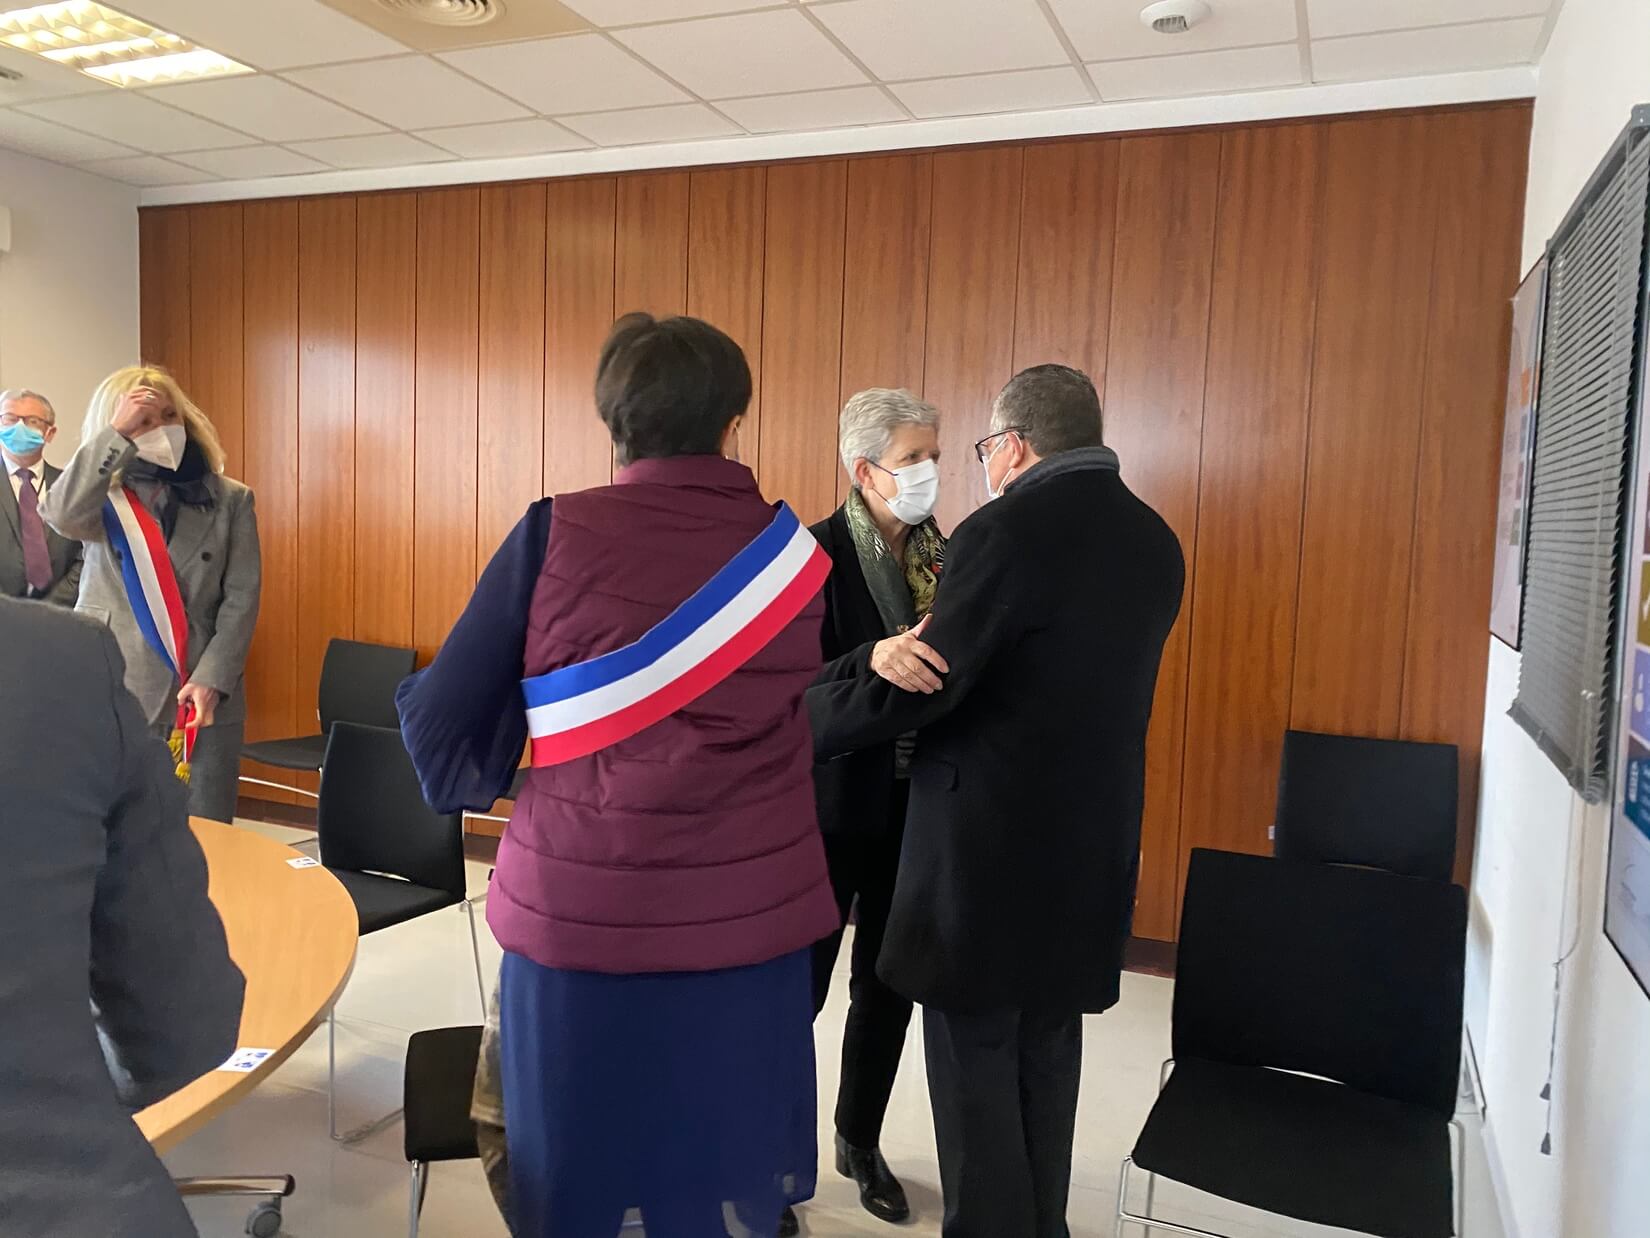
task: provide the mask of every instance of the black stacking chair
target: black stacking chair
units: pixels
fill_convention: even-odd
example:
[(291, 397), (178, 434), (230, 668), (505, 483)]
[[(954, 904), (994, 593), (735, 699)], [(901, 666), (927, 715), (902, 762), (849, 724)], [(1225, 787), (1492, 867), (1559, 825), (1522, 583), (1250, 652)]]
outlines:
[(470, 1112), (483, 1028), (475, 1025), (419, 1031), (409, 1039), (404, 1072), (404, 1151), (411, 1168), (408, 1238), (417, 1238), (430, 1163), (478, 1158), (477, 1134)]
[[(1207, 1230), (1155, 1218), (1152, 1196), (1157, 1175), (1264, 1211), (1384, 1238), (1448, 1238), (1463, 1232), (1460, 1192), (1461, 1129), (1454, 1117), (1459, 1072), (1467, 904), (1461, 887), (1376, 871), (1196, 849), (1192, 854), (1184, 898), (1174, 997), (1172, 1070), (1120, 1175), (1116, 1231), (1123, 1235), (1125, 1223), (1203, 1238), (1222, 1238)], [(1149, 1176), (1143, 1213), (1128, 1210), (1126, 1190), (1135, 1168)]]
[(1456, 847), (1458, 751), (1454, 745), (1390, 740), (1289, 731), (1285, 734), (1273, 850), (1278, 857), (1363, 866), (1446, 882), (1452, 879)]
[[(461, 814), (438, 814), (427, 805), (399, 731), (338, 721), (332, 728), (321, 778), (317, 822), (321, 863), (340, 880), (356, 905), (362, 936), (450, 907), (461, 906), (468, 915), (481, 1009), (485, 1014), (487, 997), (482, 974), (473, 905), (467, 896)], [(337, 1140), (335, 1085), (335, 1021), (329, 1013), (329, 1130)], [(382, 1119), (345, 1137), (349, 1142), (375, 1130), (389, 1119)]]
[[(394, 698), (398, 684), (415, 669), (415, 650), (334, 638), (329, 642), (323, 663), (318, 696), (319, 733), (243, 744), (242, 757), (285, 770), (316, 772), (321, 770), (332, 725), (340, 721), (393, 729), (399, 728)], [(243, 777), (242, 782), (291, 791), (314, 798), (314, 794), (300, 787)]]

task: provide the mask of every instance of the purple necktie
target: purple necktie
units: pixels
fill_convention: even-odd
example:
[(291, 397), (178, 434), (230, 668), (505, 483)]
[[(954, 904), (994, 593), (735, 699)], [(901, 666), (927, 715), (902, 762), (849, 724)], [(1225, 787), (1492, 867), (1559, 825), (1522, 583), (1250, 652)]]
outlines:
[(36, 594), (43, 594), (51, 584), (52, 572), (45, 530), (38, 508), (38, 498), (33, 482), (33, 472), (27, 468), (19, 468), (16, 474), (21, 483), (18, 498), (23, 556), (27, 583)]

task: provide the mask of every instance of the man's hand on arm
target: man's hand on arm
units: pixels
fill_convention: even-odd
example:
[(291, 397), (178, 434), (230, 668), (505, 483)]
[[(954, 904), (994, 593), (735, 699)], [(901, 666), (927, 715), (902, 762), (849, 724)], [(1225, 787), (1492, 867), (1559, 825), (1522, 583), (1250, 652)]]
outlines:
[(911, 630), (877, 642), (870, 653), (869, 670), (904, 691), (912, 693), (932, 694), (943, 690), (942, 676), (950, 671), (949, 665), (939, 653), (921, 639), (932, 619), (932, 614), (926, 616)]

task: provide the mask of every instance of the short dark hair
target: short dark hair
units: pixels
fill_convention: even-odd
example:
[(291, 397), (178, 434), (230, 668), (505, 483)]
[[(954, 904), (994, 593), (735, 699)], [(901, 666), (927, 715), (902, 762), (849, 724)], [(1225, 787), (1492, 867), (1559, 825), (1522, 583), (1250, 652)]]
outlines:
[(1046, 457), (1074, 449), (1103, 445), (1103, 413), (1093, 381), (1080, 370), (1060, 364), (1044, 364), (1025, 369), (1011, 379), (998, 396), (993, 407), (992, 426), (993, 431), (1020, 430), (1038, 456)]
[(595, 386), (596, 406), (613, 439), (621, 464), (648, 458), (717, 454), (729, 424), (746, 412), (752, 395), (751, 373), (742, 350), (730, 337), (704, 321), (684, 316), (656, 319), (647, 313), (632, 313), (616, 322), (601, 351)]

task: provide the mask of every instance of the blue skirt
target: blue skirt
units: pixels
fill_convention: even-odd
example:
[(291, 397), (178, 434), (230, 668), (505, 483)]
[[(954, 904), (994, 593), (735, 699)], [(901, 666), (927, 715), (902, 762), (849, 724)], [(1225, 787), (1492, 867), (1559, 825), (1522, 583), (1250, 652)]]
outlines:
[(614, 1238), (639, 1216), (647, 1238), (773, 1238), (783, 1206), (812, 1198), (817, 1178), (816, 1094), (809, 951), (802, 950), (761, 965), (712, 972), (624, 976), (557, 970), (507, 952), (500, 980), (500, 1061), (516, 1238)]

